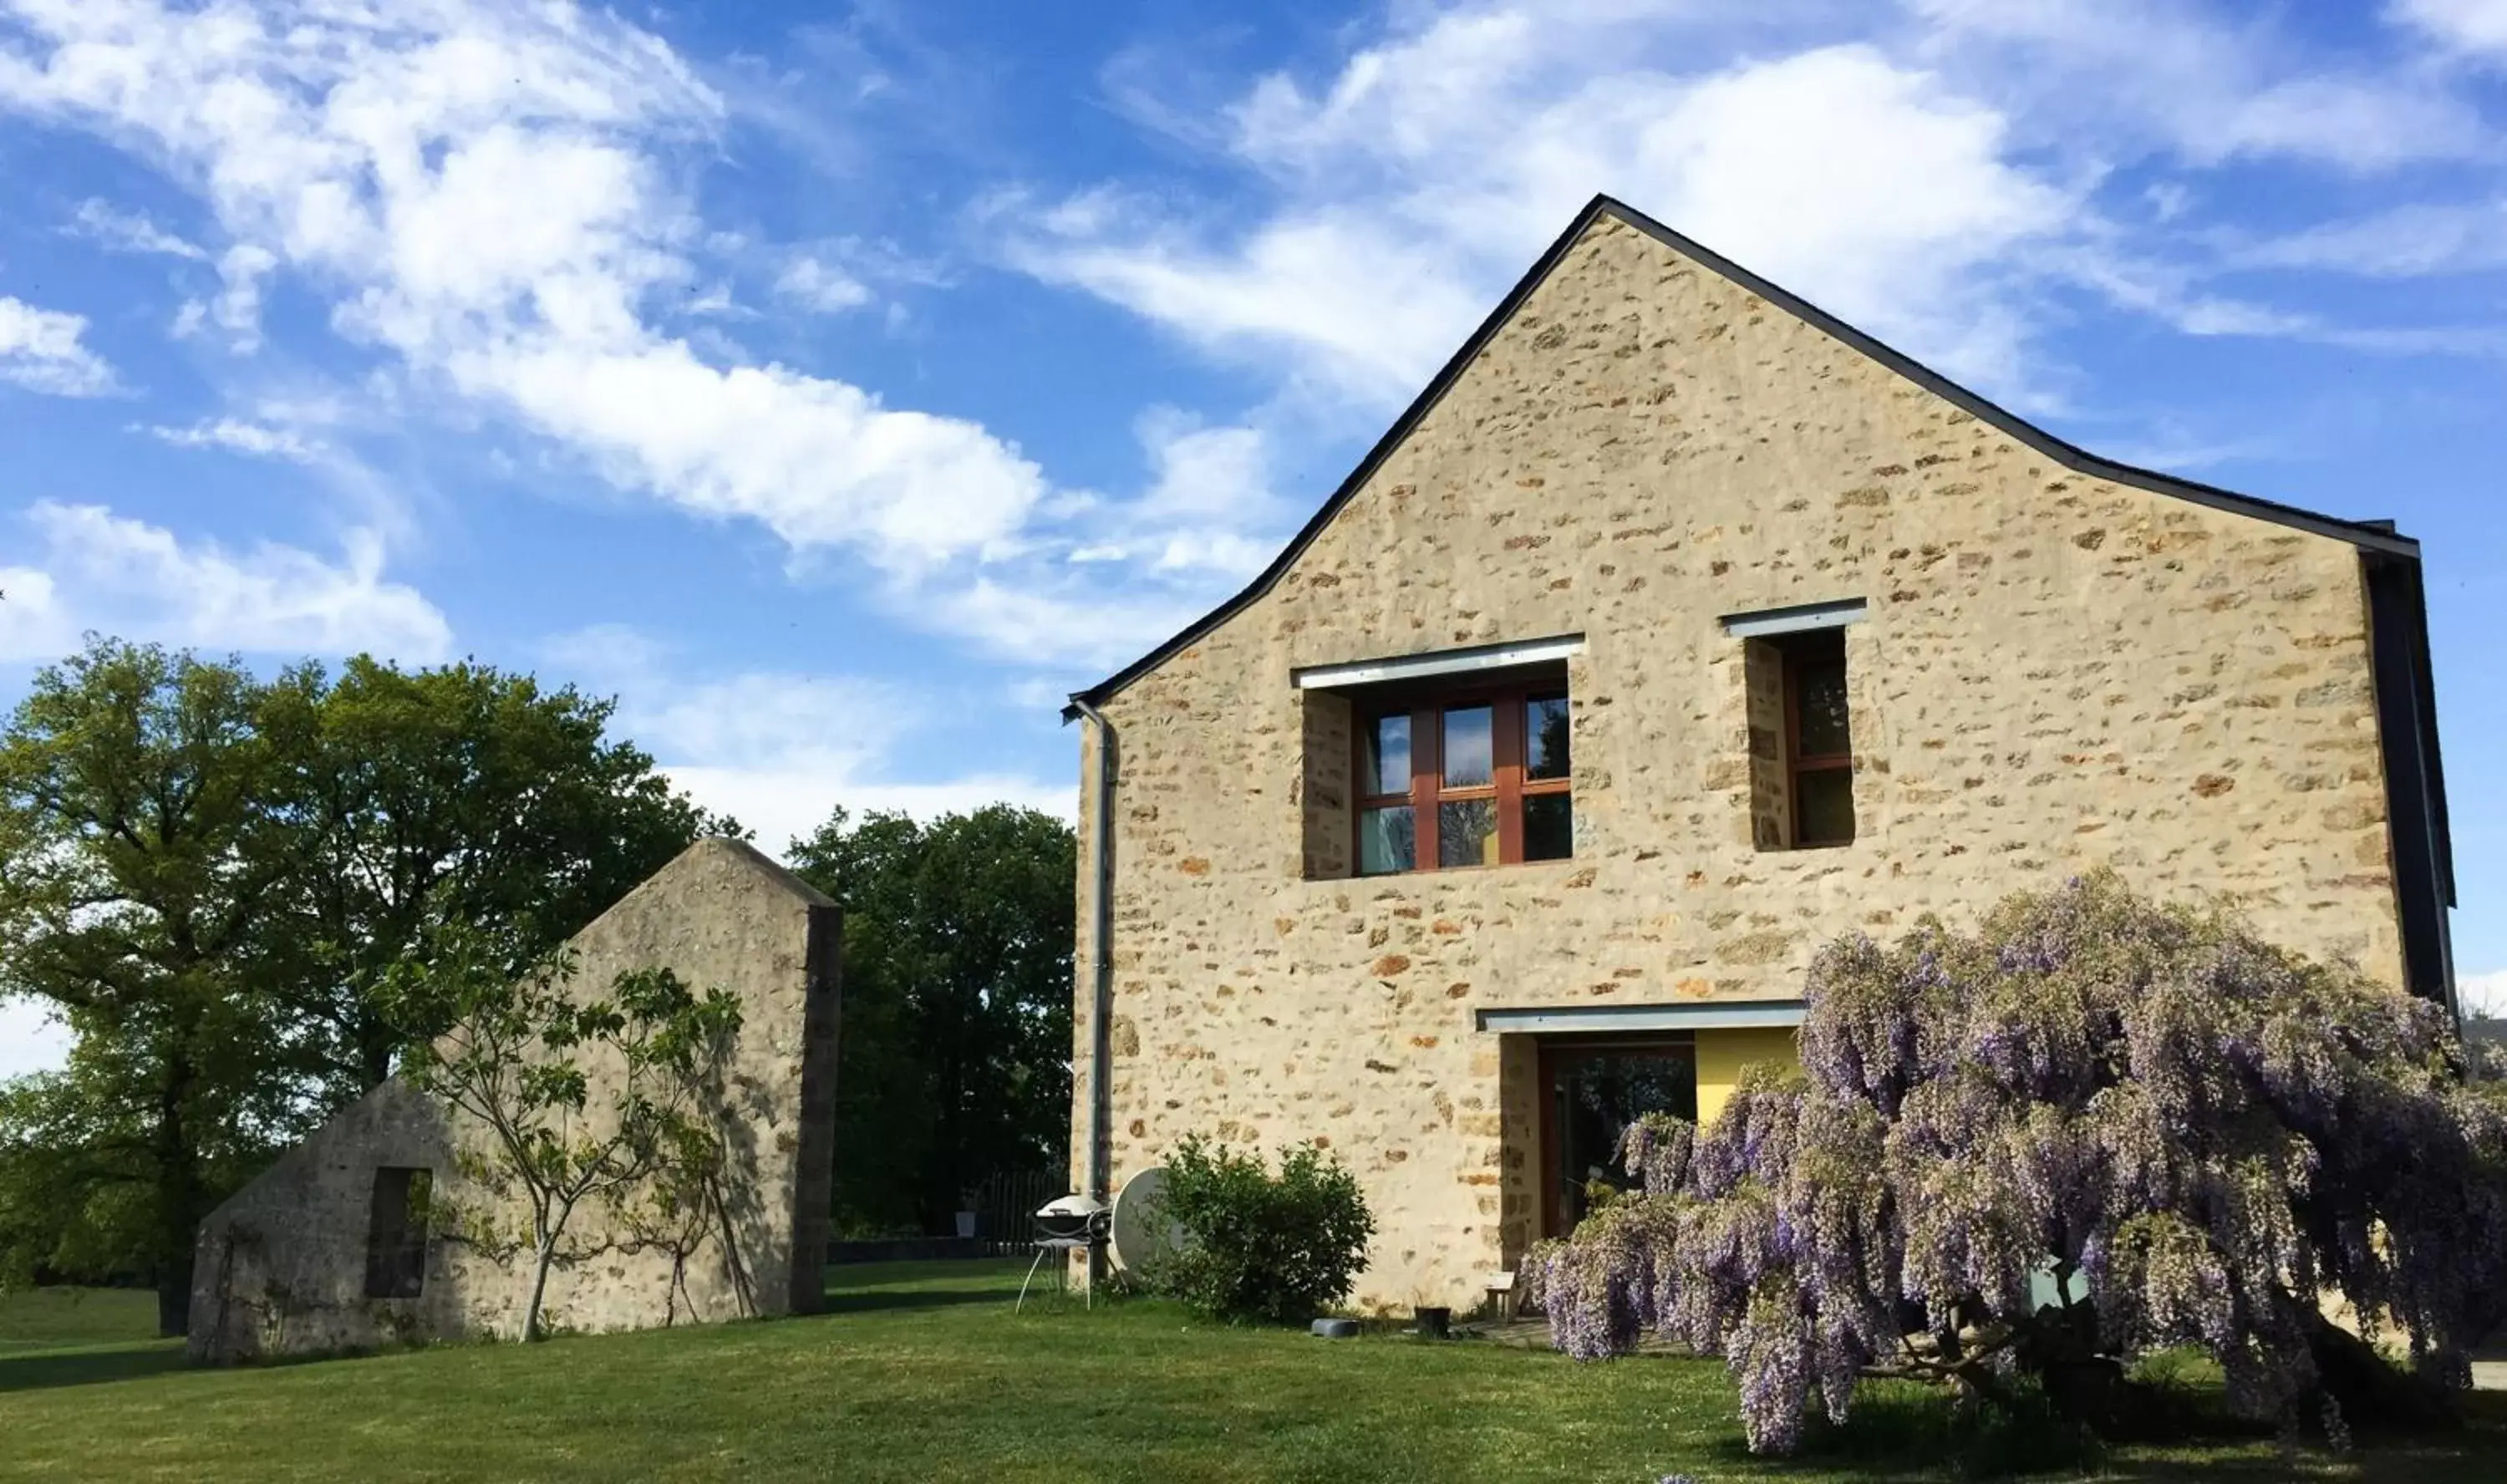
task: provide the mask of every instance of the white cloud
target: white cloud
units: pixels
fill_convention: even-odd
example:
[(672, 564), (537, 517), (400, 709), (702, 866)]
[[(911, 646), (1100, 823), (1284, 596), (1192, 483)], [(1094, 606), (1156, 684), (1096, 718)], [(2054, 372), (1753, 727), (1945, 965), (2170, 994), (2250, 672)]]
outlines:
[(208, 542), (187, 544), (163, 527), (120, 517), (101, 507), (40, 502), (23, 513), (44, 548), (40, 563), (0, 568), (0, 662), (58, 659), (86, 629), (206, 649), (286, 654), (341, 654), (361, 650), (415, 663), (440, 660), (451, 648), (451, 629), (441, 613), (415, 590), (382, 577), (382, 544), (371, 531), (350, 531), (337, 562), (291, 546), (264, 543), (238, 553)]
[(2396, 0), (2386, 11), (2391, 19), (2417, 29), (2451, 49), (2466, 53), (2486, 53), (2507, 57), (2507, 0)]
[(43, 1001), (20, 997), (0, 997), (0, 1080), (37, 1072), (60, 1070), (66, 1064), (75, 1037)]
[(1084, 568), (1074, 567), (1058, 577), (1044, 572), (1030, 572), (1013, 582), (984, 576), (945, 593), (898, 600), (920, 603), (919, 623), (974, 640), (993, 652), (1014, 661), (1061, 667), (1078, 666), (1101, 670), (1128, 661), (1181, 629), (1210, 605), (1202, 594), (1188, 597), (1161, 591), (1139, 591), (1111, 581), (1091, 581)]
[(1204, 349), (1240, 354), (1286, 353), (1334, 385), (1380, 405), (1396, 402), (1449, 351), (1490, 301), (1472, 273), (1440, 244), (1420, 244), (1357, 213), (1331, 212), (1266, 223), (1235, 243), (1205, 244), (1147, 211), (1106, 201), (1080, 213), (1066, 208), (1038, 216), (1039, 233), (1010, 247), (1013, 262), (1043, 278), (1078, 287), (1133, 310)]
[[(1214, 104), (1150, 92), (1207, 73), (1127, 57), (1108, 86), (1135, 119), (1232, 169), (1252, 191), (1225, 204), (1195, 205), (1133, 180), (1043, 199), (1005, 194), (983, 211), (1014, 266), (1123, 307), (1207, 353), (1275, 369), (1286, 398), (1388, 410), (1417, 388), (1583, 199), (1613, 194), (1954, 376), (2039, 411), (2058, 406), (2030, 348), (2039, 331), (2070, 320), (2075, 287), (2186, 334), (2307, 338), (2366, 347), (2357, 331), (2209, 287), (2226, 264), (2198, 238), (2190, 175), (2255, 162), (2356, 177), (2494, 156), (2500, 139), (2464, 87), (2410, 59), (2333, 55), (2277, 20), (2145, 0), (1904, 0), (1896, 7), (1766, 6), (1741, 10), (1659, 0), (1483, 1), (1447, 8), (1392, 5), (1380, 36), (1350, 51), (1320, 79), (1276, 71)], [(2454, 340), (2368, 332), (2386, 350), (2438, 350)], [(2109, 186), (2129, 179), (2129, 229), (2107, 216)]]
[(143, 429), (153, 436), (177, 447), (222, 450), (247, 455), (311, 464), (322, 456), (322, 451), (293, 430), (232, 417), (219, 417), (185, 427), (150, 425)]
[(2507, 268), (2507, 199), (2473, 203), (2412, 203), (2368, 216), (2329, 224), (2233, 249), (2229, 261), (2240, 267), (2337, 271), (2380, 277), (2403, 277)]
[(55, 583), (48, 572), (32, 567), (0, 565), (0, 664), (16, 660), (58, 657), (76, 644), (78, 629), (63, 608)]
[(1073, 561), (1145, 560), (1154, 572), (1173, 574), (1206, 573), (1241, 582), (1268, 563), (1280, 548), (1279, 532), (1293, 523), (1294, 510), (1271, 489), (1271, 438), (1263, 429), (1247, 425), (1207, 426), (1177, 409), (1161, 406), (1141, 416), (1135, 428), (1150, 464), (1150, 485), (1137, 500), (1107, 509), (1110, 519), (1090, 547), (1072, 554)]
[(814, 256), (804, 255), (794, 260), (776, 280), (776, 293), (816, 313), (835, 313), (868, 304), (872, 297), (868, 288), (854, 275)]
[(872, 811), (897, 811), (925, 820), (946, 813), (965, 813), (997, 802), (1030, 808), (1075, 822), (1077, 783), (1049, 783), (1018, 774), (979, 774), (936, 783), (885, 783), (857, 781), (805, 755), (782, 765), (739, 769), (665, 763), (662, 771), (705, 807), (729, 814), (753, 833), (759, 849), (781, 858), (792, 841), (813, 834), (840, 805), (857, 815)]
[(549, 637), (535, 646), (541, 657), (562, 670), (563, 679), (598, 677), (603, 686), (614, 686), (620, 679), (659, 673), (670, 661), (669, 647), (629, 625), (604, 622)]
[(208, 307), (209, 316), (228, 333), (235, 347), (245, 352), (258, 348), (261, 338), (261, 310), (264, 281), (279, 267), (276, 254), (259, 244), (244, 242), (231, 247), (219, 257), (217, 265), (222, 283), (221, 291)]
[(1595, 7), (1564, 19), (1515, 6), (1452, 13), (1353, 56), (1319, 93), (1281, 74), (1262, 79), (1228, 110), (1222, 149), (1275, 184), (1280, 204), (1244, 227), (1202, 227), (1106, 190), (1026, 213), (1008, 250), (1030, 271), (1102, 295), (1208, 348), (1284, 358), (1290, 371), (1385, 408), (1415, 390), (1594, 191), (1613, 193), (1840, 313), (1971, 377), (2009, 378), (2018, 330), (1991, 271), (2016, 245), (2063, 229), (2077, 202), (2067, 186), (2036, 176), (2007, 159), (2001, 114), (1869, 45), (1836, 45), (1714, 70), (1672, 72), (1639, 61), (1661, 38), (1632, 34), (1621, 7)]
[(112, 368), (82, 342), (89, 322), (81, 315), (37, 308), (13, 297), (0, 297), (0, 380), (36, 392), (74, 397), (100, 396), (116, 390), (117, 382)]
[(2417, 161), (2477, 158), (2495, 146), (2477, 107), (2407, 71), (2377, 72), (2327, 63), (2258, 17), (2234, 24), (2214, 19), (2199, 8), (2152, 0), (1907, 0), (1925, 29), (1917, 44), (1968, 88), (2033, 121), (2037, 134), (2072, 152), (2130, 159), (2152, 144), (2198, 167), (2244, 158), (2279, 158), (2359, 171), (2380, 171)]
[(609, 479), (707, 516), (758, 520), (795, 546), (847, 547), (899, 572), (982, 553), (1014, 536), (1046, 487), (1036, 466), (973, 422), (886, 407), (873, 392), (781, 367), (716, 363), (650, 323), (647, 298), (690, 278), (695, 230), (681, 179), (719, 124), (723, 104), (661, 41), (608, 15), (568, 5), (420, 0), (384, 8), (287, 0), (180, 8), (151, 1), (4, 0), (23, 38), (0, 49), (0, 104), (99, 132), (155, 161), (201, 196), (226, 239), (215, 250), (224, 290), (199, 312), (250, 347), (267, 281), (286, 271), (330, 296), (341, 332), (398, 355), (420, 378), (501, 411), (582, 453)]
[(2466, 1014), (2477, 1013), (2499, 1018), (2507, 1018), (2507, 970), (2494, 970), (2485, 973), (2459, 976), (2456, 984), (2458, 1003)]
[(199, 245), (156, 226), (144, 213), (121, 211), (100, 199), (91, 199), (83, 202), (74, 216), (80, 233), (112, 249), (127, 252), (170, 256), (193, 261), (206, 262), (210, 255)]
[(760, 848), (781, 856), (792, 839), (813, 833), (839, 804), (854, 812), (895, 809), (922, 818), (1003, 801), (1075, 818), (1076, 783), (992, 771), (936, 779), (903, 777), (916, 736), (953, 719), (896, 685), (853, 677), (758, 670), (712, 676), (693, 674), (672, 650), (630, 627), (604, 625), (551, 638), (539, 647), (591, 689), (620, 696), (616, 729), (649, 751), (672, 780), (708, 808), (730, 814), (754, 832)]

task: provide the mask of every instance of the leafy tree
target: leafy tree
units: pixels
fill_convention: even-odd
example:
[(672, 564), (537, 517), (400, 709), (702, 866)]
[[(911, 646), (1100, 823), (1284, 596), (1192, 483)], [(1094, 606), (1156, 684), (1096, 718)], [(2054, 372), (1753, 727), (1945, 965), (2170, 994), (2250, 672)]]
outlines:
[(404, 1032), (379, 1013), (373, 993), (382, 974), (449, 923), (493, 924), (514, 957), (507, 967), (518, 975), (704, 834), (740, 832), (674, 792), (638, 747), (605, 735), (614, 704), (469, 662), (409, 672), (360, 655), (332, 678), (318, 666), (296, 667), (272, 685), (261, 721), (281, 766), (274, 794), (296, 833), (297, 869), (286, 880), (284, 956), (267, 977), (281, 988), (324, 1102), (337, 1105), (383, 1081)]
[(0, 1111), (0, 1182), (11, 1187), (10, 1266), (73, 1265), (82, 1252), (147, 1274), (158, 1289), (161, 1328), (180, 1333), (187, 1314), (194, 1228), (256, 1158), (302, 1128), (307, 1113), (282, 1073), (292, 1030), (244, 968), (264, 951), (293, 859), (286, 823), (272, 807), (274, 763), (256, 726), (260, 689), (243, 670), (149, 647), (100, 640), (64, 664), (40, 670), (0, 742), (0, 995), (31, 995), (57, 1007), (78, 1037), (69, 1071), (14, 1088)]
[(1182, 1240), (1156, 1256), (1146, 1276), (1152, 1287), (1214, 1319), (1303, 1323), (1349, 1296), (1362, 1270), (1374, 1223), (1355, 1176), (1330, 1154), (1311, 1143), (1284, 1148), (1276, 1176), (1257, 1154), (1240, 1153), (1187, 1135), (1166, 1155), (1166, 1183), (1153, 1216), (1179, 1227)]
[[(587, 1202), (607, 1207), (621, 1229), (641, 1230), (654, 1224), (649, 1203), (662, 1192), (673, 1205), (704, 1184), (718, 1156), (719, 1139), (706, 1117), (703, 1093), (712, 1083), (743, 1018), (736, 998), (718, 988), (699, 996), (667, 968), (621, 972), (602, 997), (579, 1000), (570, 993), (571, 959), (560, 953), (517, 976), (508, 972), (509, 947), (487, 934), (455, 929), (440, 934), (432, 956), (396, 964), (386, 974), (382, 999), (395, 1017), (411, 1025), (450, 1027), (440, 1036), (413, 1041), (401, 1073), (485, 1135), (478, 1145), (462, 1150), (463, 1174), (496, 1194), (519, 1189), (530, 1275), (521, 1337), (538, 1340), (547, 1277), (555, 1263), (581, 1261), (600, 1249), (571, 1240), (573, 1217)], [(492, 1209), (460, 1210), (441, 1201), (446, 1218), (460, 1221), (464, 1239), (494, 1249), (505, 1246)], [(597, 1104), (592, 1092), (596, 1073), (606, 1095)]]
[(1035, 810), (993, 806), (921, 825), (900, 814), (873, 813), (856, 821), (843, 809), (793, 851), (799, 873), (844, 907), (844, 1032), (840, 1040), (834, 1206), (841, 1227), (944, 1229), (963, 1191), (995, 1173), (1040, 1168), (1064, 1146), (1069, 1123), (1075, 848), (1071, 827)]
[[(1972, 937), (1927, 922), (1891, 949), (1857, 936), (1825, 949), (1809, 974), (1800, 1076), (1757, 1068), (1708, 1130), (1661, 1118), (1632, 1131), (1624, 1154), (1645, 1192), (1606, 1208), (1541, 1261), (1540, 1276), (1558, 1344), (1581, 1357), (1620, 1354), (1650, 1327), (1728, 1359), (1754, 1450), (1790, 1451), (1813, 1393), (1842, 1421), (1858, 1375), (1876, 1365), (1937, 1378), (1988, 1405), (2014, 1405), (2023, 1377), (2077, 1420), (2111, 1430), (2132, 1414), (2121, 1365), (2154, 1347), (2198, 1345), (2223, 1364), (2234, 1402), (2291, 1428), (2316, 1421), (2339, 1447), (2348, 1419), (2427, 1413), (2467, 1377), (2463, 1349), (2494, 1322), (2507, 1277), (2507, 1105), (2468, 1084), (2446, 1012), (2267, 945), (2229, 916), (2149, 905), (2104, 874), (2004, 903)], [(2371, 1334), (2399, 1333), (2424, 1383), (2409, 1383), (2323, 1313), (2338, 1295)]]

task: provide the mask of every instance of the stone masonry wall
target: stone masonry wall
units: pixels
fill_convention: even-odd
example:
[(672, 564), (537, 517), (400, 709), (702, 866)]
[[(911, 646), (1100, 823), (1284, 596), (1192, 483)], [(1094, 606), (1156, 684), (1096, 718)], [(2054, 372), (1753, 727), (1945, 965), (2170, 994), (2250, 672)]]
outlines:
[[(2343, 542), (2075, 474), (1631, 228), (1603, 216), (1270, 593), (1103, 705), (1118, 733), (1111, 1156), (1117, 1181), (1192, 1130), (1246, 1143), (1326, 1140), (1363, 1180), (1381, 1224), (1361, 1299), (1400, 1306), (1434, 1293), (1466, 1304), (1532, 1233), (1529, 1047), (1474, 1030), (1473, 1012), (1494, 1007), (1633, 1004), (1795, 995), (1815, 946), (1851, 929), (1889, 933), (1929, 910), (1965, 924), (2000, 896), (2105, 862), (2148, 891), (2233, 893), (2270, 937), (2400, 983), (2400, 955), (2359, 557)], [(1290, 678), (1294, 668), (1581, 632), (1571, 672), (1578, 824), (1574, 860), (1385, 879), (1318, 879), (1306, 749), (1319, 725)], [(1846, 629), (1858, 836), (1850, 847), (1794, 853), (1756, 847), (1745, 653), (1716, 623), (1721, 614), (1861, 597), (1870, 618)], [(1081, 961), (1073, 1159), (1085, 1162), (1091, 964)]]
[(1753, 845), (1760, 850), (1782, 849), (1793, 836), (1789, 778), (1786, 766), (1786, 727), (1783, 658), (1773, 643), (1754, 638), (1741, 644), (1750, 777), (1750, 804)]
[[(744, 1020), (709, 1112), (728, 1141), (721, 1219), (664, 1240), (612, 1225), (596, 1202), (577, 1209), (567, 1244), (593, 1249), (584, 1260), (553, 1269), (544, 1305), (551, 1327), (591, 1332), (813, 1310), (819, 1297), (826, 1243), (837, 1003), (837, 912), (830, 902), (743, 843), (701, 840), (574, 937), (577, 994), (603, 994), (621, 970), (668, 966), (698, 992), (725, 988), (740, 998)], [(485, 1133), (451, 1121), (436, 1100), (392, 1081), (352, 1104), (207, 1217), (199, 1236), (190, 1349), (195, 1358), (224, 1360), (370, 1347), (402, 1340), (517, 1336), (530, 1275), (531, 1256), (443, 1236), (429, 1242), (423, 1289), (415, 1299), (370, 1299), (365, 1290), (370, 1202), (379, 1166), (429, 1169), (439, 1208), (484, 1213), (503, 1234), (527, 1233), (527, 1209), (460, 1173), (458, 1151), (485, 1147)], [(594, 1121), (607, 1108), (606, 1068), (588, 1059)]]

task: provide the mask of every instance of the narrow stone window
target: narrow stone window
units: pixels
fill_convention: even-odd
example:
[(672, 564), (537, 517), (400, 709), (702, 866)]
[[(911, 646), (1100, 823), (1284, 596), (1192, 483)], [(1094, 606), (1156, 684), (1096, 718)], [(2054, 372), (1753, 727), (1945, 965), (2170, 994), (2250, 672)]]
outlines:
[(1780, 641), (1785, 678), (1790, 812), (1795, 849), (1848, 845), (1855, 837), (1852, 754), (1843, 632), (1832, 629), (1788, 636)]
[(1855, 599), (1728, 616), (1722, 621), (1727, 633), (1741, 639), (1753, 841), (1762, 851), (1851, 845), (1857, 835), (1851, 712), (1844, 627), (1864, 620), (1865, 603)]
[(369, 1298), (414, 1298), (421, 1295), (424, 1282), (432, 1172), (424, 1168), (382, 1167), (376, 1170), (371, 1200), (367, 1256), (366, 1293)]

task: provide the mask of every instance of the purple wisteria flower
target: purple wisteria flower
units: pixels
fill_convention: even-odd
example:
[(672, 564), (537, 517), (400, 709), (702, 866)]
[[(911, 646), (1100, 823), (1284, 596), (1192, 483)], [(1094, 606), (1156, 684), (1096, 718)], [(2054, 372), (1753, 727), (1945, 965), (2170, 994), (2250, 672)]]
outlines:
[(1712, 1126), (1651, 1117), (1630, 1130), (1619, 1155), (1641, 1191), (1601, 1211), (1541, 1259), (1539, 1279), (1559, 1348), (1587, 1359), (1627, 1353), (1649, 1331), (1727, 1359), (1753, 1450), (1790, 1451), (1814, 1395), (1832, 1420), (1845, 1420), (1858, 1375), (1883, 1361), (1988, 1390), (1994, 1378), (2085, 1344), (2111, 1358), (2175, 1343), (2200, 1346), (2220, 1361), (2237, 1404), (2345, 1440), (2345, 1412), (2315, 1360), (2329, 1297), (2344, 1299), (2369, 1332), (2399, 1335), (2421, 1374), (2460, 1385), (2464, 1348), (2507, 1299), (2507, 1100), (2468, 1084), (2446, 1012), (2377, 986), (2349, 966), (2313, 964), (2263, 942), (2232, 917), (2146, 903), (2103, 871), (2003, 903), (1972, 936), (1927, 921), (1893, 947), (1850, 935), (1817, 955), (1806, 985), (1799, 1071), (1750, 1068)]

